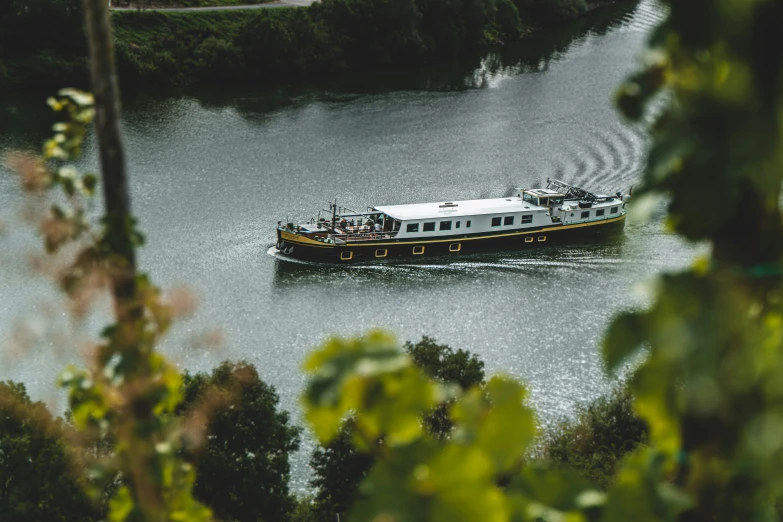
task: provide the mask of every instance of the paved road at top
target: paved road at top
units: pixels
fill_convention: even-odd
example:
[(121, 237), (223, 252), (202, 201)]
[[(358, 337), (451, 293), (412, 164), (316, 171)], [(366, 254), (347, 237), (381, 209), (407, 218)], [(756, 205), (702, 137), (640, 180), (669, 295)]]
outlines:
[[(293, 7), (303, 7), (308, 6), (319, 0), (283, 0), (259, 4), (227, 6), (199, 7), (177, 7), (155, 8), (145, 8), (145, 10), (152, 11), (208, 11), (231, 10), (249, 9), (270, 8)], [(112, 7), (113, 10), (122, 11), (136, 11), (137, 7)]]

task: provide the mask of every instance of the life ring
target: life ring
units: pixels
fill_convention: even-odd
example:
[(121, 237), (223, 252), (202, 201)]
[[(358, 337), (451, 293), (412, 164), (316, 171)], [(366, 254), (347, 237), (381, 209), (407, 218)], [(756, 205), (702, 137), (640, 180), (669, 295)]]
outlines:
[(284, 254), (289, 255), (294, 251), (294, 246), (290, 246), (290, 247), (283, 251)]
[(276, 248), (279, 250), (282, 250), (282, 248), (285, 242), (279, 239), (278, 240), (276, 244)]

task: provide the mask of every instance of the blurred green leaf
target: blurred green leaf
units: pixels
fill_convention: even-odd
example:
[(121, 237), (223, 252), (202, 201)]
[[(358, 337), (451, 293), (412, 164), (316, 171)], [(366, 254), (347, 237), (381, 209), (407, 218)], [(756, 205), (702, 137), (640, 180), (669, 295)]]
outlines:
[(638, 350), (646, 338), (645, 314), (634, 312), (625, 312), (615, 317), (609, 327), (602, 345), (605, 364), (610, 373), (614, 371), (624, 362)]
[(629, 457), (618, 474), (615, 485), (608, 493), (603, 522), (626, 522), (631, 520), (642, 522), (675, 522), (679, 514), (692, 503), (686, 496), (666, 481), (667, 461), (664, 456), (651, 449), (643, 449)]
[(321, 442), (328, 442), (334, 438), (348, 413), (356, 412), (356, 429), (368, 441), (373, 441), (383, 436), (387, 444), (405, 444), (419, 436), (422, 430), (420, 416), (443, 398), (439, 387), (413, 366), (409, 358), (401, 352), (392, 336), (376, 331), (361, 338), (349, 340), (335, 338), (328, 341), (305, 362), (304, 367), (311, 377), (303, 399), (307, 418)]
[(476, 444), (491, 460), (495, 472), (499, 474), (508, 471), (519, 462), (535, 435), (534, 418), (532, 411), (524, 404), (525, 390), (519, 383), (507, 378), (492, 377), (484, 389), (473, 389), (468, 393), (454, 406), (452, 414), (457, 427), (454, 437), (457, 441)]

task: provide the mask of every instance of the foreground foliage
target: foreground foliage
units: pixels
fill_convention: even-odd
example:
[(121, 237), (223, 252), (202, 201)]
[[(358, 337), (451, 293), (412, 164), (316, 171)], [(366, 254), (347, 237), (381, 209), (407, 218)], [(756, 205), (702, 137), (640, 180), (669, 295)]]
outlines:
[(73, 247), (70, 263), (58, 276), (58, 282), (77, 310), (89, 307), (89, 295), (99, 289), (109, 289), (114, 299), (114, 311), (117, 322), (104, 330), (102, 342), (96, 347), (90, 368), (81, 369), (71, 366), (60, 375), (60, 384), (68, 390), (73, 423), (86, 439), (111, 442), (113, 448), (89, 463), (90, 488), (93, 497), (100, 497), (108, 484), (122, 476), (120, 489), (114, 489), (109, 504), (111, 520), (153, 520), (184, 516), (195, 521), (208, 519), (211, 512), (192, 498), (190, 493), (195, 470), (178, 456), (178, 423), (172, 413), (181, 399), (181, 376), (154, 349), (155, 344), (171, 325), (172, 309), (163, 302), (159, 291), (135, 270), (135, 247), (143, 241), (128, 213), (112, 207), (112, 201), (127, 198), (127, 194), (115, 193), (118, 185), (103, 188), (107, 211), (99, 228), (90, 221), (86, 208), (96, 189), (97, 179), (93, 174), (81, 175), (65, 162), (78, 156), (86, 130), (94, 115), (92, 96), (74, 90), (62, 90), (59, 98), (49, 100), (55, 110), (68, 112), (70, 120), (55, 125), (56, 136), (44, 145), (44, 156), (48, 163), (29, 158), (21, 159), (16, 165), (27, 189), (37, 193), (59, 188), (66, 197), (67, 206), (52, 205), (42, 227), (46, 249), (52, 254)]
[[(637, 409), (650, 424), (650, 440), (666, 476), (689, 501), (680, 518), (690, 520), (768, 520), (775, 515), (775, 502), (783, 493), (782, 453), (777, 420), (783, 417), (783, 391), (779, 386), (783, 372), (783, 302), (781, 298), (781, 254), (783, 250), (780, 193), (783, 176), (783, 38), (783, 3), (776, 1), (733, 2), (730, 10), (722, 2), (669, 2), (670, 16), (654, 35), (646, 69), (632, 79), (620, 92), (619, 103), (628, 117), (651, 121), (653, 144), (644, 178), (648, 198), (663, 192), (671, 196), (669, 226), (688, 239), (710, 241), (712, 254), (685, 272), (664, 276), (658, 283), (655, 302), (648, 311), (623, 315), (611, 326), (605, 345), (606, 364), (613, 370), (642, 346), (649, 346), (649, 356), (631, 379)], [(656, 96), (663, 91), (673, 99), (662, 111)], [(719, 211), (709, 204), (720, 201)], [(663, 486), (663, 476), (654, 483)]]
[[(360, 486), (361, 497), (350, 511), (350, 519), (369, 520), (379, 517), (390, 520), (493, 520), (524, 519), (550, 515), (591, 517), (603, 496), (569, 471), (524, 465), (525, 455), (536, 434), (533, 412), (524, 404), (525, 389), (511, 379), (495, 377), (482, 387), (474, 386), (467, 390), (432, 379), (398, 348), (393, 338), (379, 331), (354, 340), (332, 339), (310, 356), (304, 367), (311, 377), (303, 399), (307, 417), (320, 441), (327, 445), (340, 435), (341, 424), (349, 413), (353, 418), (353, 442), (360, 450), (371, 454), (376, 462)], [(440, 437), (427, 433), (420, 419), (440, 402), (453, 401), (449, 411), (454, 427), (449, 437)]]
[[(315, 475), (310, 485), (317, 489), (312, 507), (319, 520), (334, 520), (337, 514), (344, 515), (360, 496), (359, 485), (375, 462), (375, 456), (371, 452), (357, 451), (353, 444), (356, 427), (355, 418), (348, 418), (342, 425), (337, 436), (326, 445), (317, 447), (314, 451), (310, 463)], [(464, 390), (484, 383), (484, 363), (463, 349), (455, 350), (444, 344), (439, 344), (432, 338), (425, 336), (417, 343), (406, 342), (404, 347), (414, 364), (429, 376), (445, 384), (457, 385)], [(443, 402), (422, 416), (428, 433), (437, 438), (446, 438), (454, 426), (448, 416), (448, 402)]]
[[(42, 158), (17, 153), (8, 160), (31, 199), (42, 203), (50, 192), (58, 192), (42, 215), (40, 229), (47, 253), (60, 255), (62, 264), (52, 275), (70, 301), (70, 310), (77, 319), (89, 312), (92, 297), (105, 291), (111, 298), (113, 323), (104, 329), (101, 338), (91, 350), (87, 369), (70, 367), (61, 374), (60, 384), (67, 389), (73, 424), (87, 440), (105, 441), (113, 447), (90, 461), (86, 469), (92, 495), (96, 497), (110, 491), (108, 518), (113, 521), (209, 520), (212, 512), (194, 499), (191, 491), (195, 475), (193, 467), (180, 458), (180, 424), (172, 412), (181, 399), (181, 376), (154, 348), (170, 327), (176, 311), (137, 267), (136, 248), (144, 242), (132, 215), (122, 139), (120, 134), (119, 96), (106, 0), (85, 0), (83, 4), (94, 96), (67, 88), (48, 103), (67, 117), (54, 126), (55, 137), (45, 143)], [(86, 132), (95, 117), (96, 138), (101, 166), (103, 214), (97, 222), (89, 210), (99, 182), (96, 174), (80, 174), (69, 162), (79, 157)], [(120, 487), (105, 489), (120, 476)]]
[[(234, 363), (224, 362), (209, 374), (201, 373), (183, 375), (182, 403), (174, 411), (181, 423), (182, 455), (198, 469), (193, 495), (211, 508), (221, 520), (250, 521), (284, 521), (296, 518), (297, 501), (289, 490), (290, 469), (289, 456), (298, 448), (301, 429), (290, 425), (288, 413), (278, 410), (278, 397), (274, 389), (261, 380), (255, 367), (247, 362)], [(115, 475), (111, 483), (91, 500), (84, 491), (87, 485), (79, 469), (97, 456), (110, 457), (116, 443), (107, 436), (97, 439), (80, 437), (70, 424), (53, 417), (44, 404), (30, 401), (23, 384), (0, 381), (0, 520), (18, 521), (63, 520), (89, 522), (105, 519), (108, 501), (124, 483), (122, 474)]]
[(27, 394), (23, 384), (11, 382), (0, 382), (0, 520), (27, 522), (67, 520), (77, 522), (86, 522), (100, 519), (100, 514), (83, 490), (84, 485), (78, 466), (83, 460), (73, 445), (68, 443), (68, 439), (74, 436), (70, 427), (60, 419), (55, 419), (42, 402), (33, 402)]

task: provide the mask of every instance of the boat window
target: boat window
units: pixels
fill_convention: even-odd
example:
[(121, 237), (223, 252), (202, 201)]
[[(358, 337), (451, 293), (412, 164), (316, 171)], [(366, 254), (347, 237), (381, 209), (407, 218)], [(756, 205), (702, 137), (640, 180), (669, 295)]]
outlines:
[(610, 211), (611, 215), (612, 214), (618, 213), (618, 207), (612, 207)]
[(467, 228), (471, 227), (471, 220), (467, 220), (466, 225)]
[(553, 203), (552, 204), (558, 205), (563, 203), (563, 197), (558, 197), (554, 198), (552, 198), (549, 200)]
[(549, 198), (540, 198), (539, 200), (541, 205), (544, 206), (548, 206), (549, 204)]
[(596, 211), (596, 216), (604, 216), (605, 212), (605, 209), (600, 209)]
[(461, 222), (459, 221), (457, 221), (456, 224), (456, 228), (460, 228), (460, 226)]
[(506, 216), (504, 219), (504, 223), (503, 221), (504, 226), (511, 225), (513, 225), (514, 220), (514, 216)]
[(523, 215), (521, 218), (521, 223), (523, 224), (527, 224), (532, 223), (533, 216), (531, 215), (533, 214), (529, 214), (527, 215)]
[(452, 221), (441, 221), (440, 224), (439, 230), (451, 230)]
[(408, 224), (406, 230), (408, 232), (418, 232), (419, 230), (419, 224), (417, 223), (410, 223), (412, 224)]
[(584, 219), (589, 218), (590, 214), (590, 211), (584, 211), (582, 212), (581, 213), (581, 218)]
[(435, 230), (435, 222), (426, 222), (428, 223), (424, 223), (423, 230), (425, 232), (430, 232)]
[(501, 217), (493, 217), (491, 222), (491, 226), (494, 227), (501, 226)]
[(524, 193), (523, 197), (523, 201), (531, 203), (536, 204), (537, 200), (538, 199), (529, 194), (525, 193)]

